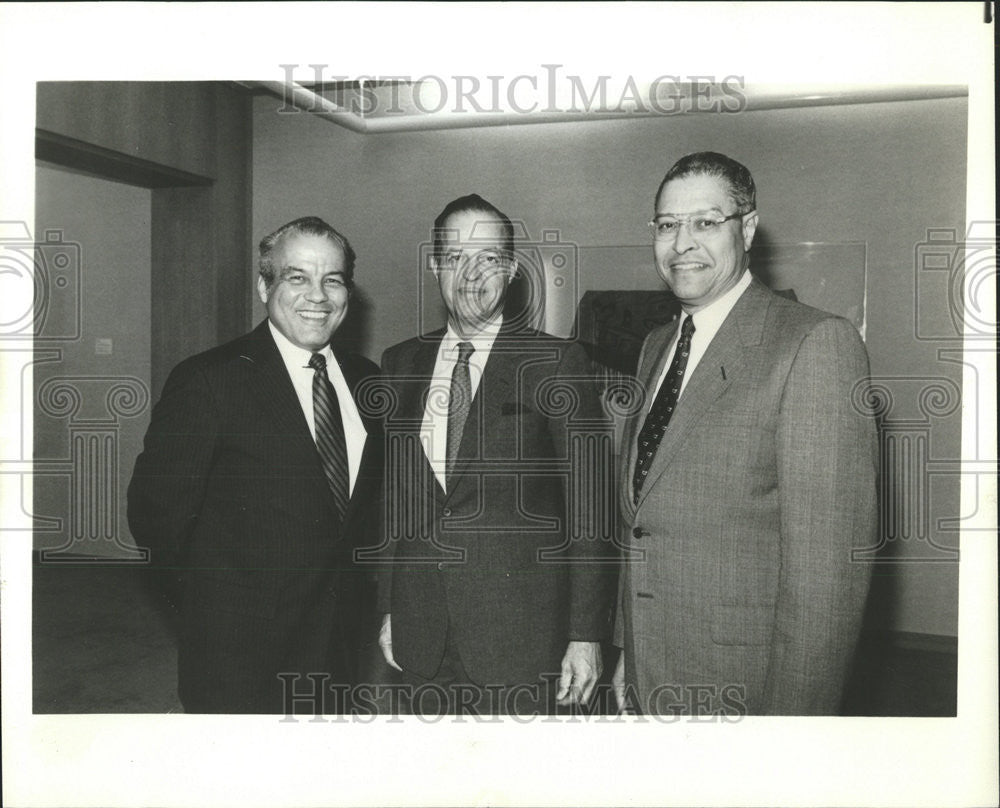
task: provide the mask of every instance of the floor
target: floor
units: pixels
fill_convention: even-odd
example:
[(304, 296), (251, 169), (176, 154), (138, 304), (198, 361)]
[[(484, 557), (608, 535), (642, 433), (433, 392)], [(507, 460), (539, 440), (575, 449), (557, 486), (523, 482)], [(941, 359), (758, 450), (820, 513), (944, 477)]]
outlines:
[(142, 582), (141, 570), (134, 567), (60, 563), (35, 566), (33, 578), (33, 712), (38, 713), (166, 713), (183, 711), (176, 694), (176, 645), (168, 616)]
[[(169, 617), (145, 585), (141, 568), (117, 565), (48, 563), (35, 565), (33, 583), (33, 709), (35, 713), (163, 713), (183, 711), (176, 694), (176, 649)], [(846, 699), (846, 712), (851, 715), (886, 716), (955, 716), (957, 667), (955, 654), (888, 646), (877, 637), (864, 637)]]

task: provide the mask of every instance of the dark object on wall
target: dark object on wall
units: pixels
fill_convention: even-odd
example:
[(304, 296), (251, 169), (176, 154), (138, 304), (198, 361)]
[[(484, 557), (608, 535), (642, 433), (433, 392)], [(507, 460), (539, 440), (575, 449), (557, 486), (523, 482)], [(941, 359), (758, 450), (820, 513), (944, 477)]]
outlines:
[(639, 356), (645, 336), (657, 326), (672, 322), (680, 313), (680, 304), (668, 289), (661, 292), (613, 290), (585, 292), (579, 305), (577, 317), (577, 331), (579, 338), (593, 346), (593, 361), (618, 373), (633, 375), (637, 369)]
[[(655, 327), (671, 322), (680, 315), (680, 303), (668, 289), (659, 292), (641, 291), (589, 291), (584, 293), (578, 308), (576, 329), (580, 340), (590, 344), (594, 362), (610, 371), (630, 375), (636, 372), (640, 353), (644, 339)], [(793, 300), (798, 299), (793, 289), (776, 290), (776, 293)]]

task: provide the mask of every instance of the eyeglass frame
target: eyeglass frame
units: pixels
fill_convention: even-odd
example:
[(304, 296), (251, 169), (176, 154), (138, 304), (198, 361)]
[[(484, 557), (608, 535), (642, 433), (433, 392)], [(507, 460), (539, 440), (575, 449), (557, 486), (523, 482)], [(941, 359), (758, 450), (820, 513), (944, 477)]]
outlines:
[(665, 241), (678, 236), (680, 232), (680, 228), (671, 236), (665, 236), (658, 239), (656, 228), (658, 223), (657, 219), (669, 217), (675, 220), (678, 225), (687, 225), (689, 229), (689, 234), (695, 235), (690, 229), (690, 225), (693, 219), (698, 218), (704, 218), (709, 220), (716, 225), (721, 225), (729, 221), (754, 213), (756, 209), (751, 209), (744, 212), (738, 212), (720, 219), (712, 219), (706, 214), (688, 214), (683, 216), (679, 216), (672, 214), (663, 214), (648, 221), (647, 225), (651, 230), (654, 241)]
[(448, 250), (443, 250), (441, 255), (432, 256), (439, 271), (454, 271), (461, 265), (462, 261), (479, 264), (484, 257), (494, 256), (499, 260), (495, 267), (508, 267), (517, 262), (515, 256), (501, 249), (486, 247), (468, 252), (463, 247), (453, 261), (447, 256)]

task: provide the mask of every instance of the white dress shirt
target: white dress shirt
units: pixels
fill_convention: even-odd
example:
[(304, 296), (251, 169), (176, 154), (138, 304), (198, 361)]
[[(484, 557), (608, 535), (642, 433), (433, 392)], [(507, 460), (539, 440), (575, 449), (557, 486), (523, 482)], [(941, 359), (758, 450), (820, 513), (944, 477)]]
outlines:
[(469, 361), (470, 378), (472, 395), (475, 396), (491, 350), (502, 324), (501, 317), (483, 327), (475, 336), (461, 337), (449, 326), (439, 346), (432, 374), (421, 428), (420, 437), (427, 458), (442, 490), (446, 490), (447, 434), (451, 379), (458, 357), (458, 343), (470, 342), (474, 349)]
[[(695, 330), (692, 337), (690, 350), (678, 397), (682, 396), (690, 378), (717, 333), (739, 299), (751, 283), (752, 277), (748, 269), (743, 274), (735, 286), (716, 300), (704, 307), (693, 315)], [(680, 324), (669, 349), (667, 357), (655, 389), (649, 399), (647, 410), (651, 409), (656, 396), (671, 365), (681, 331)], [(682, 311), (679, 323), (683, 324), (684, 318), (690, 316)]]
[[(327, 373), (337, 397), (344, 429), (349, 468), (349, 492), (352, 492), (358, 475), (367, 434), (350, 390), (330, 347), (326, 345), (320, 352), (327, 360)], [(314, 441), (316, 437), (313, 398), (313, 381), (315, 372), (308, 364), (313, 352), (298, 347), (289, 340), (269, 321), (268, 325), (288, 372)]]

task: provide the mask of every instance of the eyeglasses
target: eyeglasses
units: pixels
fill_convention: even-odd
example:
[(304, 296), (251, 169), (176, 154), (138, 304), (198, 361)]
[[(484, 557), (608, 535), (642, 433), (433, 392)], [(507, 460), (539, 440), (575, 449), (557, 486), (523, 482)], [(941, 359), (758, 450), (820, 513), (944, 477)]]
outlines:
[(477, 267), (483, 269), (506, 266), (510, 263), (510, 257), (496, 250), (486, 249), (470, 253), (463, 250), (448, 250), (438, 257), (439, 268), (446, 269), (456, 269), (465, 259)]
[(671, 215), (659, 216), (648, 222), (655, 241), (666, 241), (675, 238), (680, 232), (683, 226), (688, 225), (690, 235), (701, 236), (710, 236), (718, 233), (727, 221), (740, 218), (754, 211), (738, 212), (725, 217), (720, 217), (704, 214), (684, 216), (675, 216)]

